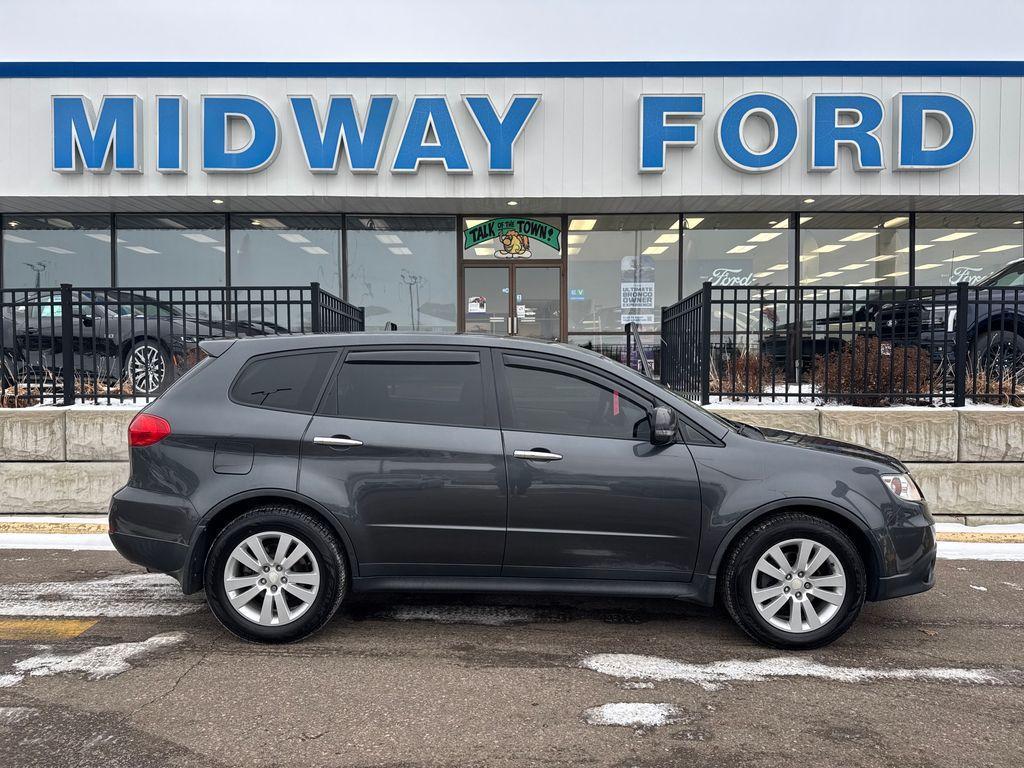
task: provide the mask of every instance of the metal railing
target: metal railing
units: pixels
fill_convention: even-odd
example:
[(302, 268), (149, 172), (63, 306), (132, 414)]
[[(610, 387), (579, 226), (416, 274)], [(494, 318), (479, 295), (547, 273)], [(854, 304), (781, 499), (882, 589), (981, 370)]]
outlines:
[(349, 304), (312, 283), (305, 286), (278, 287), (96, 288), (63, 284), (58, 288), (0, 290), (0, 407), (38, 404), (69, 405), (79, 402), (137, 401), (154, 397), (204, 356), (198, 344), (204, 340), (302, 333), (326, 333), (364, 330), (364, 311)]
[(856, 287), (783, 286), (779, 287), (713, 287), (707, 282), (700, 291), (662, 310), (663, 383), (704, 404), (717, 400), (835, 403), (862, 405), (964, 405), (967, 401), (1024, 405), (1024, 288), (950, 286)]

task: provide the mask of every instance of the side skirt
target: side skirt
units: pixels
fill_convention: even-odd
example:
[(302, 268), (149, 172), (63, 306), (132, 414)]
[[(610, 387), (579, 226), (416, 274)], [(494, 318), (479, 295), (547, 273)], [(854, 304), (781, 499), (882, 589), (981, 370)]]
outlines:
[(694, 574), (690, 582), (637, 581), (615, 580), (501, 577), (411, 577), (407, 576), (381, 577), (356, 577), (352, 579), (352, 590), (359, 593), (424, 591), (429, 592), (516, 593), (668, 598), (709, 606), (714, 604), (715, 578), (701, 574)]

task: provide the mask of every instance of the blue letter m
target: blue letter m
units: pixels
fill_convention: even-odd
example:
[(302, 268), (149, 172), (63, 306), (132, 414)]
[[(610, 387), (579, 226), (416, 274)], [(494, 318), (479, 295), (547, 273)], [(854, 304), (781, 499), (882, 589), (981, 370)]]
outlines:
[(105, 173), (111, 170), (111, 155), (113, 170), (123, 173), (142, 173), (140, 136), (141, 122), (141, 99), (136, 96), (107, 96), (102, 99), (98, 116), (94, 116), (92, 102), (81, 96), (53, 96), (52, 101), (53, 141), (53, 170), (62, 173), (80, 173), (83, 167), (94, 173)]

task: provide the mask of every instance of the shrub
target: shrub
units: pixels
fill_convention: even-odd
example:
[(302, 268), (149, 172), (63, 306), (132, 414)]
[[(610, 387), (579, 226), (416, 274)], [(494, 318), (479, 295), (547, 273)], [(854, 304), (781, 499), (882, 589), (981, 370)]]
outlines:
[[(943, 391), (945, 375), (942, 366), (936, 363), (928, 350), (913, 346), (882, 345), (878, 339), (862, 337), (855, 340), (854, 344), (815, 357), (813, 381), (816, 394), (824, 398), (861, 406), (880, 406), (905, 403), (915, 404), (920, 401), (914, 395)], [(907, 393), (903, 397), (889, 393)]]

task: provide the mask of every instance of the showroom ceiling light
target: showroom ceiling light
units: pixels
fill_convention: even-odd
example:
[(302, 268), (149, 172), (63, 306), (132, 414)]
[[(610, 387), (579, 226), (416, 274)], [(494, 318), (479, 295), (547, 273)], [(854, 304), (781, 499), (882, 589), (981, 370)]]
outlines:
[[(764, 272), (754, 273), (754, 278), (757, 279), (765, 278), (771, 276), (773, 273), (770, 271), (766, 271)], [(755, 312), (760, 311), (760, 308), (755, 308), (753, 311)]]
[(877, 236), (879, 232), (873, 231), (868, 232), (856, 232), (840, 239), (841, 242), (859, 242)]
[(570, 221), (569, 230), (574, 231), (589, 231), (593, 229), (596, 224), (597, 219), (587, 219), (575, 218)]
[(215, 238), (199, 232), (181, 232), (182, 237), (192, 240), (192, 241), (206, 244), (220, 242)]
[(1005, 251), (1015, 249), (1021, 247), (1021, 245), (1015, 244), (1005, 244), (981, 250), (982, 253), (993, 253)]
[(283, 233), (278, 233), (278, 236), (287, 241), (293, 243), (306, 243), (310, 242), (306, 237), (298, 233), (290, 232)]
[(658, 255), (663, 253), (668, 250), (668, 246), (664, 246), (650, 245), (643, 251), (643, 255)]
[(958, 240), (975, 235), (978, 232), (972, 232), (963, 231), (959, 232), (953, 232), (949, 234), (932, 239), (932, 242), (949, 242)]
[(895, 259), (897, 257), (893, 254), (882, 254), (870, 258), (866, 260), (872, 263)]
[(401, 246), (403, 247), (393, 247), (389, 248), (390, 252), (397, 255), (412, 255), (412, 251), (407, 247)]
[(917, 265), (916, 267), (917, 271), (930, 269), (937, 268), (941, 266), (941, 264), (935, 263), (927, 263), (929, 264)]
[(768, 272), (773, 272), (788, 269), (788, 264), (784, 263), (780, 263), (767, 268), (766, 268)]
[(801, 280), (801, 284), (809, 284), (821, 281), (821, 277), (815, 277), (813, 278), (804, 278)]
[(56, 246), (39, 246), (39, 249), (45, 251), (53, 253), (60, 255), (74, 255), (74, 251)]
[(810, 204), (815, 202), (815, 198), (806, 198), (802, 201), (806, 204)]
[[(922, 251), (934, 247), (932, 244), (917, 244), (915, 247), (915, 252)], [(902, 247), (904, 248), (897, 249), (895, 253), (909, 253), (910, 249), (909, 247)]]
[(472, 228), (484, 223), (487, 220), (481, 219), (465, 219), (464, 224), (465, 228)]
[(893, 228), (898, 227), (905, 223), (909, 222), (909, 217), (903, 216), (898, 216), (900, 217), (895, 217), (888, 220), (883, 223), (883, 228)]
[(856, 270), (864, 268), (868, 266), (866, 263), (852, 263), (846, 265), (840, 266), (839, 269), (845, 271), (849, 271)]
[(518, 202), (514, 200), (510, 200), (505, 203), (509, 206), (517, 206)]
[(843, 248), (847, 246), (840, 244), (827, 244), (814, 249), (813, 253), (821, 254), (824, 253), (831, 253)]
[(725, 253), (730, 254), (743, 254), (748, 252), (752, 250), (758, 246), (755, 245), (737, 245), (730, 249)]
[(302, 250), (313, 255), (329, 255), (326, 250), (319, 246), (303, 246)]
[(749, 238), (747, 242), (758, 243), (770, 241), (778, 237), (783, 233), (779, 232), (761, 232)]
[(905, 276), (910, 273), (907, 271), (895, 271), (885, 275), (884, 277), (893, 278)]
[(781, 220), (774, 224), (772, 228), (777, 229), (785, 229), (789, 228), (789, 223), (790, 223), (788, 218)]
[(129, 245), (124, 247), (127, 249), (141, 254), (148, 255), (158, 255), (161, 253), (159, 251), (143, 246), (135, 246)]
[(866, 284), (870, 284), (880, 282), (886, 279), (883, 277), (874, 277), (868, 278), (859, 282)]
[(678, 242), (679, 238), (679, 234), (665, 233), (658, 237), (655, 241), (655, 243), (660, 244), (670, 244)]
[(395, 244), (400, 244), (403, 242), (399, 236), (392, 234), (377, 234), (376, 237), (378, 241), (384, 244), (390, 245)]
[(12, 243), (27, 244), (32, 244), (36, 241), (21, 236), (10, 234), (6, 234), (4, 237), (4, 242)]
[(818, 277), (826, 278), (833, 277), (843, 274), (838, 271), (828, 271), (826, 272), (819, 273)]
[[(706, 219), (703, 217), (688, 217), (684, 219), (684, 225), (686, 229), (695, 229)], [(672, 229), (678, 229), (678, 222)]]
[(975, 259), (979, 257), (977, 254), (967, 254), (963, 255), (957, 256), (942, 260), (948, 263), (957, 262)]
[(211, 200), (212, 204), (217, 205), (221, 205), (225, 202), (224, 201), (223, 199), (216, 198)]
[(801, 255), (799, 259), (801, 263), (810, 261), (819, 257), (816, 253), (810, 253)]
[(568, 243), (573, 244), (583, 244), (587, 239), (587, 235), (573, 234), (568, 235)]

